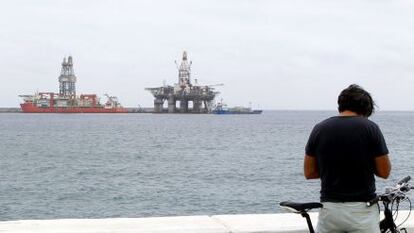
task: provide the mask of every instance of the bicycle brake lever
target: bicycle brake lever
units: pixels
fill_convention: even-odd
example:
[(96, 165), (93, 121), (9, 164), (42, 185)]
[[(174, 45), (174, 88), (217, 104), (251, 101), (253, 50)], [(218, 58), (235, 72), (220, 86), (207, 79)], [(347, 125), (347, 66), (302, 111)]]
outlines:
[(399, 189), (403, 192), (407, 192), (413, 187), (404, 186)]

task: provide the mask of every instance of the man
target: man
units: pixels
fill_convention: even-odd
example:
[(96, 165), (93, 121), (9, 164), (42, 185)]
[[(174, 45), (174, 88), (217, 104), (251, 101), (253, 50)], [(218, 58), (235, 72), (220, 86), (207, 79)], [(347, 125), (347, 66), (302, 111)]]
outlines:
[(379, 211), (377, 206), (366, 207), (366, 202), (375, 198), (375, 180), (374, 175), (386, 179), (390, 175), (391, 166), (388, 156), (388, 150), (384, 138), (378, 125), (367, 119), (374, 111), (375, 104), (370, 94), (358, 85), (353, 84), (341, 92), (338, 98), (338, 107), (339, 115), (326, 119), (315, 126), (311, 133), (306, 146), (306, 152), (304, 160), (304, 174), (307, 179), (321, 179), (321, 194), (320, 198), (323, 206), (319, 214), (317, 232), (322, 233), (348, 232), (357, 233), (379, 233)]

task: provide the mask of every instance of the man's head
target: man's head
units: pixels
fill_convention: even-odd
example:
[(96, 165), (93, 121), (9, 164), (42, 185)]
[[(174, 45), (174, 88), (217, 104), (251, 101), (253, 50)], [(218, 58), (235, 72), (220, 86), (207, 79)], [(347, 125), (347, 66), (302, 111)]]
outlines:
[(347, 110), (354, 112), (362, 116), (367, 117), (371, 116), (375, 109), (375, 104), (370, 94), (361, 87), (355, 84), (353, 84), (348, 87), (342, 91), (338, 97), (338, 111), (343, 112)]

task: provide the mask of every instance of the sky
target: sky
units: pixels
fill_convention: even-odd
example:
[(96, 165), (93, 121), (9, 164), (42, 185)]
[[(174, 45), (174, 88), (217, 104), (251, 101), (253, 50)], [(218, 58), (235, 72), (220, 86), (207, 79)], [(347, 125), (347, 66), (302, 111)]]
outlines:
[(20, 102), (19, 94), (32, 94), (37, 91), (58, 91), (58, 78), (63, 58), (69, 55), (73, 57), (75, 73), (77, 77), (77, 93), (96, 93), (102, 97), (106, 93), (117, 96), (123, 105), (129, 107), (153, 107), (153, 96), (143, 88), (160, 86), (164, 83), (172, 85), (178, 81), (178, 74), (174, 60), (180, 60), (184, 50), (192, 62), (192, 79), (196, 78), (200, 84), (225, 84), (217, 88), (220, 93), (217, 99), (221, 99), (230, 106), (248, 106), (250, 102), (254, 108), (289, 110), (335, 110), (337, 97), (340, 91), (353, 83), (359, 84), (371, 93), (380, 110), (414, 110), (414, 1), (408, 0), (236, 0), (129, 0), (25, 0), (0, 0), (0, 107), (18, 107)]

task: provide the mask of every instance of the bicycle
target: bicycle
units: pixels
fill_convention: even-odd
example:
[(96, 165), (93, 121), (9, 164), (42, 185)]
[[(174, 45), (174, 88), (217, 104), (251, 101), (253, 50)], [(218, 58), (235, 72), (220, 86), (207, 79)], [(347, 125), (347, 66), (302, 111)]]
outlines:
[[(411, 179), (410, 175), (398, 181), (394, 186), (390, 188), (386, 188), (384, 193), (379, 195), (374, 199), (366, 203), (367, 207), (369, 207), (382, 201), (384, 208), (384, 218), (380, 222), (380, 229), (381, 233), (399, 233), (403, 232), (407, 233), (407, 230), (404, 228), (400, 228), (403, 223), (408, 219), (411, 213), (411, 202), (407, 194), (411, 189), (414, 189), (414, 186), (410, 186), (407, 182)], [(315, 232), (310, 218), (308, 212), (313, 209), (322, 208), (324, 204), (317, 202), (310, 202), (304, 203), (285, 201), (279, 203), (280, 207), (281, 207), (295, 213), (299, 214), (306, 219), (309, 230), (310, 233), (314, 233)], [(408, 216), (398, 225), (396, 225), (395, 221), (398, 216), (399, 206), (403, 201), (407, 201), (409, 205), (409, 209)]]

